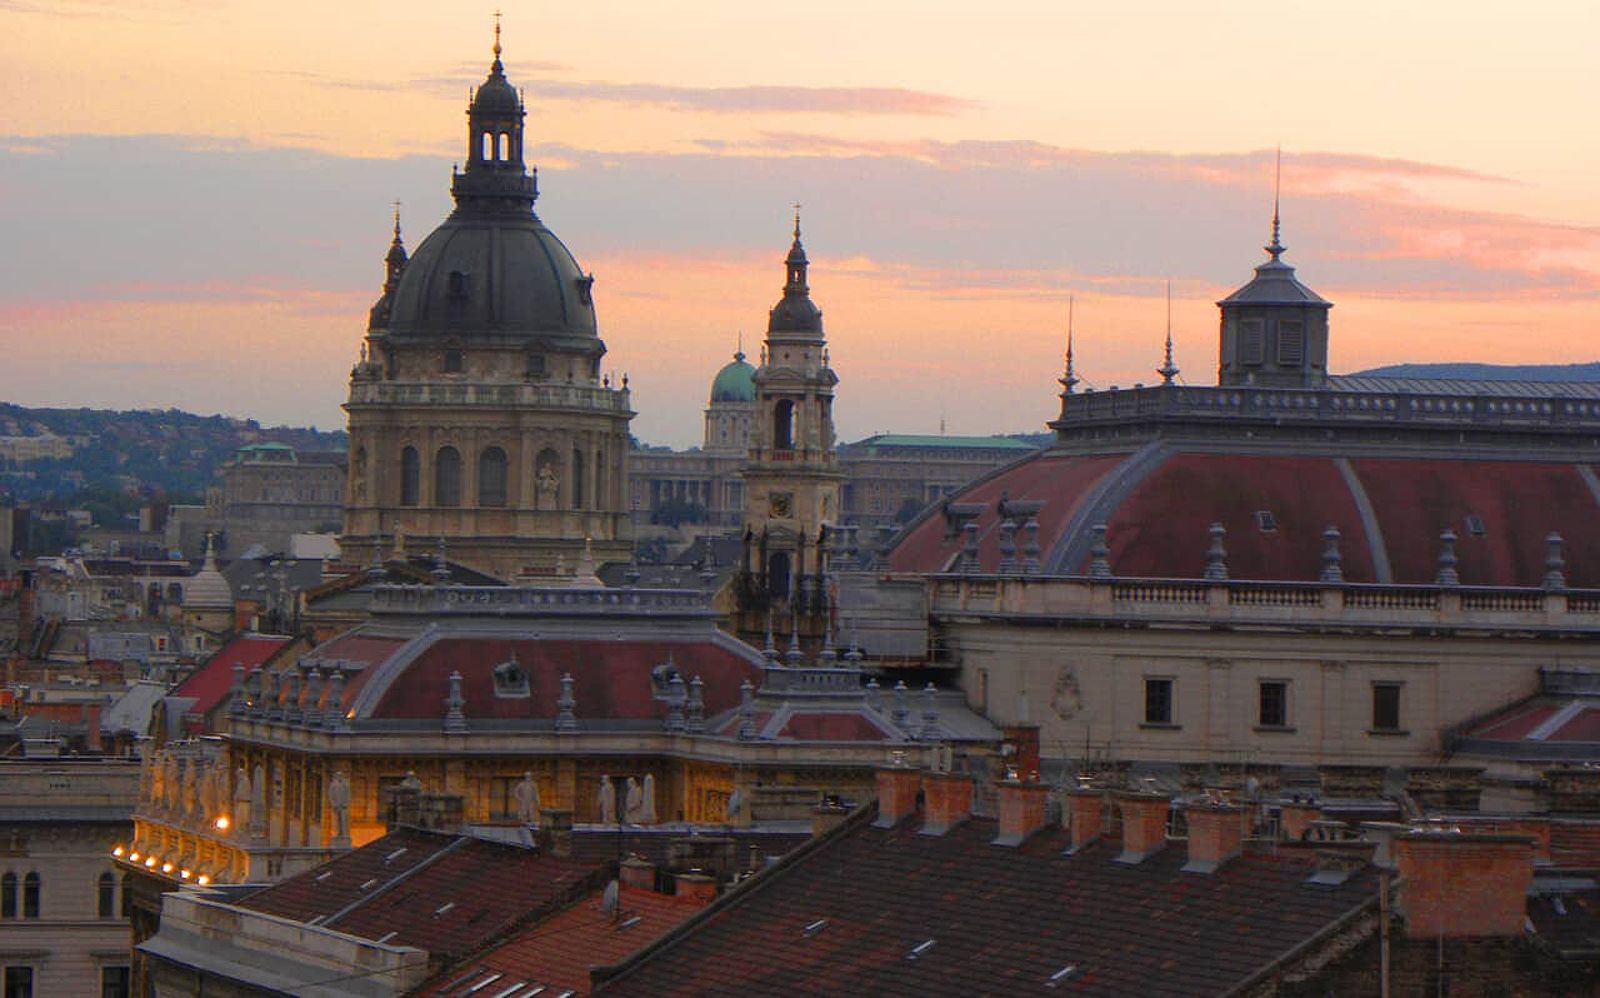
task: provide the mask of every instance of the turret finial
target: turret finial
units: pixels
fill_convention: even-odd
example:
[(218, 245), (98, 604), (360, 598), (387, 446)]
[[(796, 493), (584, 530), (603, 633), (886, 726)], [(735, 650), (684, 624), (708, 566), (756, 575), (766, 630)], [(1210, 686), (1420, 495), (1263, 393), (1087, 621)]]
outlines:
[(737, 345), (734, 357), (736, 361), (743, 361), (745, 357), (742, 344), (743, 340), (742, 328), (737, 334)]
[(393, 206), (393, 227), (394, 239), (398, 242), (401, 238), (401, 226), (400, 211), (402, 203), (398, 198), (392, 202)]
[(1271, 242), (1265, 249), (1275, 262), (1286, 249), (1280, 242), (1280, 206), (1281, 184), (1281, 144), (1276, 151), (1274, 202)]
[(1074, 301), (1073, 296), (1069, 295), (1069, 314), (1068, 319), (1067, 342), (1065, 356), (1065, 369), (1063, 377), (1058, 380), (1065, 390), (1063, 394), (1072, 394), (1076, 385), (1081, 380), (1075, 375), (1073, 344), (1073, 317)]
[(1180, 369), (1174, 364), (1171, 319), (1171, 292), (1170, 279), (1166, 283), (1166, 332), (1164, 364), (1155, 372), (1162, 377), (1162, 385), (1172, 385)]
[(499, 64), (502, 51), (501, 40), (501, 21), (502, 15), (501, 10), (497, 9), (494, 13), (495, 24), (494, 25), (494, 39), (493, 52), (497, 66)]
[(800, 215), (802, 206), (800, 202), (796, 201), (793, 206), (794, 210), (794, 226), (793, 233), (794, 239), (798, 242), (801, 237)]

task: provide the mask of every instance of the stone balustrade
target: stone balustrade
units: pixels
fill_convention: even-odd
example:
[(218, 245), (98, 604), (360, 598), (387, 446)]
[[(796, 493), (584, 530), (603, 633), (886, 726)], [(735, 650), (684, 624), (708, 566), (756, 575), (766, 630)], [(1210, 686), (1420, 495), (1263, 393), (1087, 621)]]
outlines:
[(515, 383), (505, 384), (443, 384), (387, 381), (357, 381), (352, 383), (349, 405), (429, 405), (507, 407), (536, 407), (544, 409), (630, 413), (631, 397), (628, 389), (615, 389), (598, 386)]

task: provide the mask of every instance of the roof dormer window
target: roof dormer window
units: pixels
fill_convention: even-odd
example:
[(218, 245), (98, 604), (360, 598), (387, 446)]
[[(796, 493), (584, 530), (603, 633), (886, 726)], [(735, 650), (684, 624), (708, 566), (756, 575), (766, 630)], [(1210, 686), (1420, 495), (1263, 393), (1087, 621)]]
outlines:
[(495, 696), (501, 698), (526, 698), (530, 696), (530, 682), (528, 673), (523, 669), (513, 653), (507, 661), (496, 666), (493, 671), (495, 691)]

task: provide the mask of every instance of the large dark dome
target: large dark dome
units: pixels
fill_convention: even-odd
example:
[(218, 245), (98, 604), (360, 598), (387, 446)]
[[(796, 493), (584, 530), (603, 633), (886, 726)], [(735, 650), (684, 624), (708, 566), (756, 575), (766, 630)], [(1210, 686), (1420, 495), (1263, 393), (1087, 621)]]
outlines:
[(533, 213), (470, 214), (459, 210), (421, 243), (404, 269), (394, 296), (388, 330), (398, 336), (465, 336), (524, 337), (554, 340), (597, 337), (596, 319), (590, 292), (590, 282), (567, 247)]

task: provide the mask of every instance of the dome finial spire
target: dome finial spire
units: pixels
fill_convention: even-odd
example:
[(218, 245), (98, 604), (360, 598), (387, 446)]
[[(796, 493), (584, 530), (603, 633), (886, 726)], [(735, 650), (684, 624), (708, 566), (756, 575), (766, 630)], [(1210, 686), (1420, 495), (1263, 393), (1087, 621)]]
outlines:
[(401, 224), (400, 211), (402, 204), (401, 200), (396, 199), (392, 202), (393, 208), (393, 229), (394, 241), (398, 244), (401, 240)]
[(1155, 372), (1162, 377), (1162, 385), (1172, 385), (1180, 369), (1174, 364), (1171, 319), (1171, 291), (1170, 280), (1166, 281), (1166, 332), (1164, 364)]
[(1275, 262), (1286, 249), (1280, 242), (1280, 206), (1281, 184), (1281, 144), (1276, 150), (1274, 201), (1271, 242), (1265, 249)]
[(737, 361), (744, 361), (745, 355), (742, 345), (743, 339), (742, 328), (737, 332), (737, 341), (736, 352), (733, 358)]
[(1069, 308), (1067, 338), (1065, 357), (1065, 368), (1063, 376), (1058, 380), (1064, 389), (1064, 394), (1072, 394), (1076, 385), (1081, 380), (1076, 376), (1074, 367), (1073, 322), (1074, 298), (1069, 294)]
[(793, 235), (796, 242), (798, 243), (801, 237), (800, 215), (802, 206), (800, 202), (796, 201), (793, 206), (794, 210), (794, 222)]
[(500, 57), (502, 52), (501, 39), (501, 22), (502, 14), (500, 10), (496, 9), (494, 13), (494, 37), (493, 52), (495, 59), (495, 65), (497, 69), (500, 68)]

